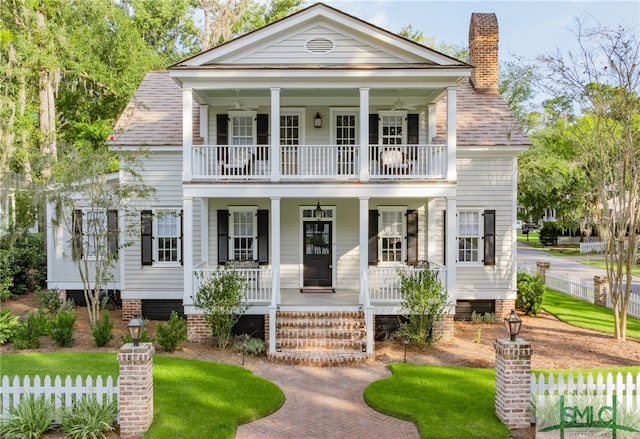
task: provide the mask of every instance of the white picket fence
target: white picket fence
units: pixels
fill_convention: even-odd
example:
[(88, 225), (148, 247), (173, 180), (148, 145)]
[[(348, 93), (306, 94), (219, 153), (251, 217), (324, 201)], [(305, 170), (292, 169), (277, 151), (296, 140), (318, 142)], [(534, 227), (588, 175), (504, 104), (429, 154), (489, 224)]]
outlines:
[(592, 241), (590, 242), (580, 242), (580, 253), (592, 253), (594, 252), (601, 253), (605, 251), (605, 242), (599, 241)]
[(533, 405), (539, 407), (544, 401), (561, 395), (569, 396), (578, 400), (582, 397), (586, 399), (602, 398), (607, 405), (611, 404), (614, 395), (619, 404), (624, 407), (627, 412), (640, 413), (640, 373), (633, 375), (628, 372), (625, 376), (621, 373), (613, 374), (608, 372), (605, 377), (601, 372), (594, 376), (591, 372), (586, 375), (579, 373), (576, 377), (570, 372), (566, 377), (562, 374), (539, 374), (531, 373), (531, 401)]
[(52, 379), (48, 374), (43, 380), (40, 376), (31, 377), (27, 376), (21, 378), (16, 376), (11, 380), (6, 374), (2, 379), (0, 412), (2, 416), (8, 415), (9, 410), (19, 404), (20, 400), (31, 395), (37, 398), (42, 396), (45, 400), (53, 402), (57, 409), (70, 408), (74, 402), (86, 395), (93, 395), (100, 404), (107, 403), (114, 401), (118, 404), (119, 386), (119, 378), (114, 382), (113, 377), (109, 376), (105, 380), (100, 375), (95, 379), (88, 375), (85, 380), (79, 375), (74, 381), (69, 375), (63, 380), (59, 375)]

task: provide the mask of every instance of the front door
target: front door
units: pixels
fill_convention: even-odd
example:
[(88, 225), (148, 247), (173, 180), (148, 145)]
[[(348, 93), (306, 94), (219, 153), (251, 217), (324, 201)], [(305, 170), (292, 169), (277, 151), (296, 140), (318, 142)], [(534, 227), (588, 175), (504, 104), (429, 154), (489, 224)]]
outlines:
[(303, 261), (304, 267), (304, 286), (311, 286), (332, 287), (332, 279), (332, 222), (322, 221), (306, 221), (304, 224), (303, 249), (304, 257)]

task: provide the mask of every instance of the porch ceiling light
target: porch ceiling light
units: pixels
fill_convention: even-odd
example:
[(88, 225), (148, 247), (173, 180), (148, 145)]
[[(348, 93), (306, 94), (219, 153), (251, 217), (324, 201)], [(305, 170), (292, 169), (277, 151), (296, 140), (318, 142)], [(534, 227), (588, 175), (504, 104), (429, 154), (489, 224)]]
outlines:
[(134, 346), (138, 346), (144, 327), (144, 321), (138, 317), (138, 313), (134, 313), (133, 318), (129, 322), (127, 326), (130, 335)]
[(510, 336), (510, 341), (515, 341), (518, 334), (520, 330), (522, 321), (517, 314), (513, 308), (510, 314), (504, 319), (505, 321), (506, 328)]
[(321, 207), (318, 199), (317, 205), (315, 209), (314, 210), (314, 215), (316, 220), (319, 221), (322, 219), (323, 215), (323, 210)]
[(322, 126), (322, 118), (319, 112), (317, 112), (314, 118), (314, 127), (317, 128), (321, 128)]

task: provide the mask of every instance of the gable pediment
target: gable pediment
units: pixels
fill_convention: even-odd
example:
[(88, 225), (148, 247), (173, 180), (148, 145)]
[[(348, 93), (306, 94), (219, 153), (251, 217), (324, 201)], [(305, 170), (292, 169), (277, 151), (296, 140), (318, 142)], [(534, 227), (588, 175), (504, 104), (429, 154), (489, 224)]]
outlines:
[(237, 38), (179, 63), (175, 66), (191, 67), (212, 66), (266, 66), (273, 65), (328, 66), (343, 65), (347, 66), (368, 65), (383, 65), (462, 66), (466, 64), (320, 3), (312, 6), (272, 24)]

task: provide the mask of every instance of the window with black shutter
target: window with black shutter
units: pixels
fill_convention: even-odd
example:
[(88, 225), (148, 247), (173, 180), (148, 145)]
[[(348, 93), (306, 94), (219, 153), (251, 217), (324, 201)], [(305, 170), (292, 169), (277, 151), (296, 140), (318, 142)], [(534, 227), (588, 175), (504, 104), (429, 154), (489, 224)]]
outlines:
[(118, 255), (118, 210), (109, 210), (107, 216), (107, 247), (109, 255), (112, 258), (117, 259)]
[(258, 210), (257, 213), (258, 256), (258, 263), (262, 265), (268, 264), (269, 260), (269, 210)]
[(152, 233), (153, 215), (151, 210), (143, 210), (141, 213), (141, 265), (153, 265), (153, 235)]
[(413, 266), (418, 263), (418, 210), (408, 210), (407, 213), (407, 265)]
[(72, 259), (77, 260), (82, 259), (83, 255), (83, 211), (79, 209), (72, 211), (73, 236), (72, 243)]
[(228, 131), (229, 119), (228, 114), (216, 114), (216, 123), (217, 131), (216, 135), (217, 155), (217, 159), (220, 161), (224, 161), (226, 158), (227, 146), (229, 143)]
[(369, 210), (368, 231), (368, 264), (371, 266), (378, 265), (378, 216), (379, 218), (378, 210)]
[(229, 244), (229, 210), (217, 210), (217, 217), (218, 251), (218, 265), (225, 265), (228, 260)]
[(495, 244), (496, 246), (495, 238), (496, 240), (495, 226), (496, 210), (484, 210), (484, 265), (495, 265)]

